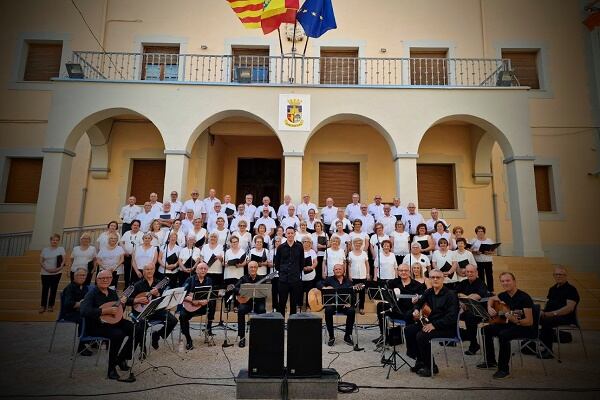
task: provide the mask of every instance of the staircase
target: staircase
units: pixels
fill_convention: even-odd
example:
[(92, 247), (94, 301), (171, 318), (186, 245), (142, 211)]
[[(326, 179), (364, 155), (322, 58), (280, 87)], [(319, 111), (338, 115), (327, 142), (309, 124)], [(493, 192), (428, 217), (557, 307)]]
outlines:
[[(65, 270), (59, 286), (59, 292), (55, 312), (38, 314), (41, 286), (39, 271), (39, 252), (29, 250), (24, 256), (16, 257), (0, 257), (0, 321), (52, 321), (56, 319), (59, 303), (60, 291), (69, 283), (69, 273)], [(498, 274), (503, 271), (509, 271), (515, 274), (519, 288), (525, 291), (535, 298), (544, 299), (549, 288), (554, 282), (552, 276), (553, 266), (546, 258), (494, 257), (494, 270), (496, 291), (500, 289)], [(578, 272), (569, 270), (569, 282), (578, 289), (581, 299), (578, 309), (580, 319), (584, 329), (600, 330), (600, 278), (597, 273), (587, 272)], [(358, 322), (363, 323), (372, 323), (376, 321), (374, 303), (367, 300), (365, 306), (366, 316), (358, 315)], [(230, 313), (230, 321), (235, 322), (236, 315)]]

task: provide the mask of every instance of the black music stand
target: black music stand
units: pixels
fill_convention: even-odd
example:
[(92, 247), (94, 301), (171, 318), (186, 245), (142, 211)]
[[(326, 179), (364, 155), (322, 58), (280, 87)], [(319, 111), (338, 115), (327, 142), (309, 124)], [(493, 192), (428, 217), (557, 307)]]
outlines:
[(389, 357), (385, 358), (385, 348), (387, 337), (387, 317), (385, 314), (389, 312), (393, 312), (402, 313), (396, 301), (396, 295), (393, 289), (385, 289), (380, 293), (382, 293), (384, 301), (390, 305), (389, 309), (383, 311), (384, 325), (384, 351), (381, 362), (382, 362), (384, 369), (387, 364), (389, 366), (386, 378), (388, 380), (392, 369), (396, 372), (405, 365), (409, 365), (406, 359), (397, 351), (395, 341), (394, 343), (392, 352)]
[[(240, 290), (239, 295), (242, 297), (246, 297), (252, 300), (252, 308), (251, 313), (254, 314), (254, 299), (268, 298), (271, 292), (271, 284), (261, 284), (245, 283), (240, 286)], [(266, 309), (266, 303), (265, 306)]]
[[(321, 288), (322, 302), (324, 307), (335, 307), (335, 311), (334, 316), (337, 311), (338, 307), (342, 307), (346, 306), (353, 307), (352, 298), (354, 292), (353, 288), (340, 288), (336, 289), (332, 288)], [(334, 324), (334, 329), (342, 329), (338, 327), (336, 328)]]
[[(198, 286), (194, 288), (193, 297), (193, 301), (200, 301), (204, 300), (208, 301), (206, 312), (206, 317), (208, 322), (208, 309), (210, 306), (210, 302), (216, 299), (216, 294), (213, 290), (212, 286)], [(209, 335), (207, 328), (205, 324), (204, 335), (204, 343), (208, 344), (209, 347), (215, 345), (214, 339), (214, 335)]]
[[(223, 321), (223, 307), (233, 299), (233, 295), (230, 295), (228, 299), (226, 299), (226, 286), (220, 286), (218, 292), (224, 291), (223, 296), (214, 296), (214, 298), (221, 297), (221, 302), (219, 316), (219, 321), (216, 325), (212, 327), (213, 330), (217, 330), (221, 329), (225, 331), (225, 345), (227, 342), (227, 331), (229, 330), (233, 331), (237, 331), (237, 328), (231, 327), (228, 325), (229, 308), (226, 308), (226, 322)], [(216, 303), (215, 306), (216, 309)]]
[[(367, 292), (368, 296), (373, 302), (378, 301), (385, 302), (383, 303), (388, 303), (384, 294), (387, 289), (382, 286), (377, 286), (375, 287), (371, 287), (367, 288)], [(385, 327), (386, 322), (385, 315), (387, 311), (385, 310), (381, 313), (383, 320), (384, 325), (383, 328), (383, 341), (381, 347), (382, 355), (382, 360), (385, 359), (386, 343), (386, 325)], [(378, 349), (380, 346), (377, 346), (375, 351), (379, 351)]]

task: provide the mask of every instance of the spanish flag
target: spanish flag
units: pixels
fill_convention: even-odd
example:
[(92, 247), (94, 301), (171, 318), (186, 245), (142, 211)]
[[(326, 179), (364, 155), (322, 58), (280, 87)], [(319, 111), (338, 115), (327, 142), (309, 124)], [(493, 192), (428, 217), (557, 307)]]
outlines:
[(299, 0), (265, 0), (264, 5), (263, 12), (261, 16), (261, 26), (264, 34), (267, 34), (279, 28), (280, 24), (284, 22), (290, 23), (294, 23), (296, 19), (296, 14), (299, 7)]
[(264, 0), (227, 0), (229, 4), (240, 20), (246, 29), (257, 29), (261, 27), (261, 16), (263, 13)]

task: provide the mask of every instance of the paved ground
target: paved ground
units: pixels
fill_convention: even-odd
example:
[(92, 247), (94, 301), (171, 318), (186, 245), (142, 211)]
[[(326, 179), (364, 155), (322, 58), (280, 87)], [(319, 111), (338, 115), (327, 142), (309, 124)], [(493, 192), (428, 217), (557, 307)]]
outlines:
[[(190, 352), (171, 352), (162, 345), (158, 351), (151, 354), (146, 362), (136, 364), (137, 382), (129, 384), (106, 380), (106, 353), (102, 351), (99, 367), (94, 365), (95, 357), (78, 358), (74, 378), (69, 378), (72, 325), (59, 326), (53, 353), (47, 353), (53, 323), (0, 323), (0, 397), (11, 398), (19, 397), (30, 398), (48, 395), (57, 398), (77, 397), (86, 398), (95, 397), (117, 399), (143, 398), (148, 399), (235, 399), (235, 385), (232, 374), (247, 366), (248, 347), (239, 350), (238, 346), (222, 349), (223, 331), (218, 331), (216, 339), (217, 346), (207, 348), (200, 338), (195, 339), (196, 349)], [(449, 348), (450, 367), (445, 366), (442, 353), (438, 354), (437, 362), (440, 366), (440, 374), (433, 379), (417, 377), (405, 367), (391, 374), (389, 381), (385, 379), (386, 371), (380, 365), (381, 354), (374, 352), (370, 341), (378, 333), (374, 330), (361, 330), (359, 340), (365, 350), (361, 352), (350, 351), (351, 347), (341, 342), (342, 334), (338, 334), (338, 341), (334, 347), (323, 346), (323, 366), (335, 368), (343, 377), (343, 381), (353, 382), (361, 387), (358, 393), (338, 395), (340, 399), (397, 399), (407, 395), (414, 399), (448, 399), (483, 398), (540, 399), (570, 398), (575, 399), (600, 398), (600, 373), (594, 361), (600, 354), (600, 332), (589, 331), (585, 333), (589, 354), (589, 361), (584, 360), (582, 349), (578, 342), (563, 346), (563, 364), (553, 360), (545, 362), (549, 374), (545, 377), (538, 359), (524, 355), (524, 367), (515, 356), (511, 378), (498, 382), (491, 378), (493, 371), (476, 370), (475, 365), (481, 356), (468, 356), (467, 363), (471, 378), (466, 380), (458, 348)]]

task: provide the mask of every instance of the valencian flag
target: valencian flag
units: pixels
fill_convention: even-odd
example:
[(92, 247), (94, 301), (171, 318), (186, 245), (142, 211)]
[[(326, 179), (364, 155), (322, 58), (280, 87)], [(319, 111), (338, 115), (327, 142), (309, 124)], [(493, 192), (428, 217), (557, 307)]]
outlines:
[(256, 29), (261, 27), (261, 17), (263, 10), (264, 0), (227, 0), (229, 4), (240, 20), (246, 29)]
[(298, 11), (297, 20), (302, 26), (307, 36), (310, 37), (317, 38), (324, 34), (328, 30), (337, 28), (332, 4), (332, 0), (306, 0), (302, 6)]
[(262, 28), (264, 34), (267, 34), (279, 28), (280, 24), (284, 22), (294, 23), (296, 18), (296, 14), (299, 7), (299, 0), (226, 0), (241, 21), (245, 28), (252, 29)]

